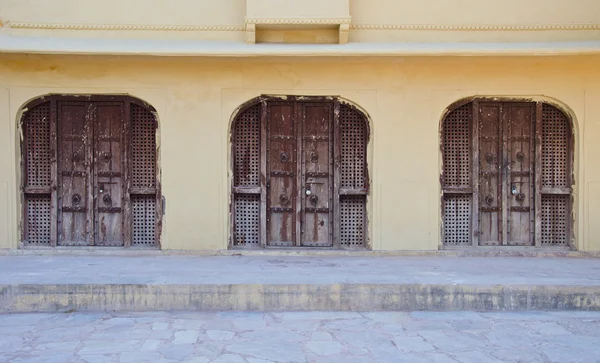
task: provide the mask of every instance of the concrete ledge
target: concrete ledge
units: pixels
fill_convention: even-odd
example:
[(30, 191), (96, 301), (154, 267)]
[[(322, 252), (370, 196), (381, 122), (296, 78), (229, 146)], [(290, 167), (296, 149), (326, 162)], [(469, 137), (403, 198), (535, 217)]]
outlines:
[(46, 285), (28, 284), (0, 285), (0, 313), (98, 311), (151, 311), (174, 310), (205, 311), (432, 311), (511, 311), (534, 310), (600, 310), (600, 286), (530, 285), (465, 285), (435, 284), (224, 284), (220, 285), (136, 284), (50, 284)]
[(249, 44), (233, 42), (182, 40), (81, 38), (43, 37), (0, 34), (0, 53), (63, 54), (96, 55), (195, 56), (214, 57), (309, 56), (313, 57), (332, 56), (344, 57), (349, 56), (541, 56), (564, 55), (585, 55), (600, 54), (600, 41), (544, 42), (435, 42), (360, 43), (338, 44)]
[(528, 257), (551, 258), (555, 257), (566, 258), (600, 258), (600, 251), (571, 251), (562, 249), (558, 250), (511, 247), (485, 247), (444, 250), (416, 250), (412, 251), (406, 250), (386, 251), (352, 250), (331, 250), (304, 248), (298, 249), (279, 249), (243, 250), (239, 249), (227, 250), (162, 250), (145, 248), (97, 247), (39, 247), (35, 246), (16, 249), (0, 249), (0, 256), (132, 256), (194, 256), (198, 257), (217, 256), (283, 256), (297, 257), (306, 256), (331, 257)]

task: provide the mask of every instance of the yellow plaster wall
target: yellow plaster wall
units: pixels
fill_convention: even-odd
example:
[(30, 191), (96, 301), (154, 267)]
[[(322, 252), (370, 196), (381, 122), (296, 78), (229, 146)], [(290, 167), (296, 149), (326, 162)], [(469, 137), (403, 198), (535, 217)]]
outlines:
[(578, 248), (582, 250), (600, 250), (600, 171), (599, 146), (595, 139), (600, 132), (600, 57), (508, 58), (459, 58), (285, 59), (219, 59), (0, 55), (0, 216), (0, 247), (15, 248), (19, 241), (19, 193), (17, 116), (22, 105), (36, 96), (51, 93), (81, 93), (86, 94), (127, 93), (149, 102), (157, 109), (159, 116), (163, 192), (167, 200), (163, 245), (167, 249), (226, 249), (228, 236), (229, 122), (232, 112), (243, 102), (262, 93), (308, 95), (339, 95), (357, 103), (368, 112), (372, 120), (372, 138), (369, 145), (370, 172), (373, 190), (369, 197), (370, 241), (375, 250), (433, 250), (438, 248), (440, 234), (439, 141), (439, 121), (445, 108), (458, 99), (472, 95), (521, 97), (556, 100), (575, 116), (576, 128), (576, 177), (575, 230)]
[(480, 41), (490, 42), (507, 41), (568, 41), (600, 39), (600, 0), (512, 0), (492, 1), (470, 0), (331, 0), (298, 0), (276, 1), (277, 6), (270, 6), (274, 0), (249, 0), (248, 12), (245, 0), (153, 0), (150, 4), (149, 0), (0, 0), (0, 20), (6, 25), (2, 31), (17, 35), (76, 37), (213, 40), (244, 42), (245, 17), (257, 17), (285, 21), (286, 17), (309, 21), (315, 18), (339, 18), (351, 15), (350, 42), (435, 42)]

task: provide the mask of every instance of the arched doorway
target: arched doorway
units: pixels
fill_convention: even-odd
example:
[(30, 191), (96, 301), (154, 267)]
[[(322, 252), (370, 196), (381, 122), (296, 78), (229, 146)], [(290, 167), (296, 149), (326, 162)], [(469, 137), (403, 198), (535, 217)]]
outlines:
[(366, 115), (350, 104), (336, 97), (286, 97), (261, 97), (244, 105), (234, 118), (231, 131), (232, 151), (231, 230), (231, 246), (235, 248), (288, 247), (367, 248), (367, 221), (366, 204), (369, 185), (367, 162), (367, 145), (369, 138), (369, 127)]
[(443, 120), (441, 134), (442, 159), (443, 163), (441, 179), (443, 195), (442, 200), (443, 241), (444, 247), (461, 246), (526, 246), (572, 248), (572, 199), (574, 144), (571, 121), (567, 115), (555, 106), (542, 102), (524, 102), (476, 99), (453, 106)]
[(23, 241), (25, 245), (53, 246), (158, 246), (162, 214), (156, 143), (157, 121), (152, 107), (135, 98), (123, 96), (51, 96), (40, 97), (26, 105), (21, 120), (23, 134), (22, 151)]

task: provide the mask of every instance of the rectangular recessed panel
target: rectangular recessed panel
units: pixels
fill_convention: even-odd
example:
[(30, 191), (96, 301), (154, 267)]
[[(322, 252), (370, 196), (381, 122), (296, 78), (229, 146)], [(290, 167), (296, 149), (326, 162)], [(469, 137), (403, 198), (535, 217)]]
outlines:
[(132, 195), (131, 200), (132, 210), (133, 228), (132, 245), (155, 245), (156, 211), (155, 212), (156, 198), (154, 195)]
[(365, 243), (366, 202), (366, 196), (360, 195), (358, 196), (340, 196), (340, 244), (342, 248), (364, 247)]
[(466, 187), (471, 186), (472, 182), (472, 157), (471, 146), (472, 138), (471, 134), (472, 116), (472, 104), (467, 104), (456, 109), (449, 114), (444, 121), (442, 137), (443, 157), (443, 186)]
[(472, 195), (446, 195), (444, 198), (444, 234), (443, 239), (444, 245), (451, 246), (464, 246), (472, 244), (471, 235), (471, 227)]
[(542, 187), (570, 187), (568, 174), (570, 170), (569, 159), (569, 136), (570, 132), (568, 119), (561, 111), (550, 105), (543, 105), (542, 132)]
[(50, 195), (26, 195), (25, 200), (26, 206), (25, 210), (26, 216), (26, 234), (25, 239), (28, 244), (45, 245), (50, 245), (50, 225), (51, 199)]
[(131, 108), (131, 163), (132, 179), (131, 183), (133, 188), (156, 188), (156, 137), (155, 133), (156, 127), (156, 121), (154, 115), (148, 110), (132, 103)]
[(259, 186), (260, 148), (260, 104), (247, 109), (237, 118), (234, 133), (234, 186)]
[(234, 195), (234, 224), (235, 228), (233, 246), (249, 246), (258, 247), (260, 242), (259, 225), (260, 195)]
[(365, 181), (367, 176), (366, 169), (366, 153), (367, 133), (365, 117), (348, 106), (341, 106), (340, 111), (341, 157), (340, 188), (361, 189), (365, 187)]
[(542, 209), (541, 213), (542, 223), (542, 232), (541, 241), (542, 245), (558, 245), (567, 246), (569, 243), (568, 228), (569, 222), (569, 215), (568, 211), (570, 195), (542, 195)]
[(31, 109), (28, 113), (24, 121), (25, 135), (26, 140), (25, 144), (26, 148), (26, 186), (30, 187), (34, 186), (47, 187), (51, 185), (50, 124), (50, 103), (45, 103)]

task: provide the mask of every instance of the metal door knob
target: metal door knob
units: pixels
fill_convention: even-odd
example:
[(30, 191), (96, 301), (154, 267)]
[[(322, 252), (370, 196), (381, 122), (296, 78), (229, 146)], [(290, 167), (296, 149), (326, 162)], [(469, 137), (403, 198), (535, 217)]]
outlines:
[(310, 190), (306, 190), (306, 195), (311, 195), (312, 194)]

